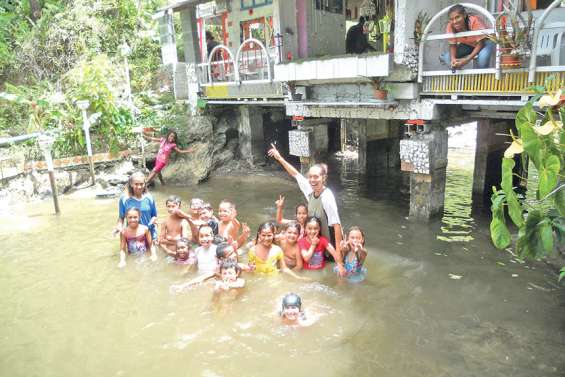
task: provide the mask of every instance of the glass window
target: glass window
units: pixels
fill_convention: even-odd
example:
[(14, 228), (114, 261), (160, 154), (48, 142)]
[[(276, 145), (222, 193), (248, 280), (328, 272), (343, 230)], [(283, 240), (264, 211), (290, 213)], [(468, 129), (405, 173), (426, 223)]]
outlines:
[(241, 9), (250, 9), (254, 7), (257, 7), (272, 4), (272, 0), (241, 0)]
[(338, 14), (342, 14), (343, 12), (343, 0), (316, 0), (316, 9), (325, 11)]

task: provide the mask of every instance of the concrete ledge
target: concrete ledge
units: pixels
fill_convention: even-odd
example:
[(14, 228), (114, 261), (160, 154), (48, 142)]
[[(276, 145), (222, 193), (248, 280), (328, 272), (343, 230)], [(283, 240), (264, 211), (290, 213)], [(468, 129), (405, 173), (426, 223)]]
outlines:
[(349, 79), (355, 82), (364, 77), (385, 77), (389, 75), (391, 66), (391, 58), (390, 54), (380, 54), (376, 55), (350, 55), (327, 59), (311, 60), (300, 62), (293, 62), (285, 64), (279, 64), (274, 66), (274, 77), (275, 81), (281, 81), (285, 82), (292, 81), (340, 80), (345, 80)]

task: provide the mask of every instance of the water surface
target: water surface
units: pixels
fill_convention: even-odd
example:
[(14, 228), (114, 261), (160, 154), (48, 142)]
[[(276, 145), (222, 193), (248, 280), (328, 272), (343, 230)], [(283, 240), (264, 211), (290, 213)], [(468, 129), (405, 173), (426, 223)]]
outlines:
[[(117, 200), (98, 200), (78, 195), (61, 199), (62, 215), (54, 216), (49, 201), (14, 209), (0, 218), (0, 375), (5, 376), (278, 376), (563, 376), (565, 335), (563, 324), (564, 294), (556, 285), (556, 275), (542, 263), (519, 263), (510, 253), (493, 249), (488, 236), (488, 217), (470, 214), (469, 171), (450, 164), (445, 216), (427, 224), (408, 222), (408, 191), (401, 173), (391, 171), (368, 177), (358, 175), (354, 162), (347, 161), (330, 167), (331, 181), (345, 226), (360, 225), (367, 233), (369, 279), (360, 284), (339, 284), (332, 272), (306, 273), (314, 281), (305, 283), (286, 276), (268, 277), (246, 276), (248, 284), (240, 298), (224, 297), (214, 302), (211, 286), (205, 285), (181, 294), (171, 294), (168, 287), (183, 280), (177, 268), (162, 257), (155, 264), (147, 260), (129, 258), (126, 269), (118, 270), (118, 241), (110, 235), (117, 216)], [(154, 192), (161, 217), (165, 215), (164, 200), (168, 194), (179, 194), (186, 203), (195, 195), (216, 204), (224, 197), (236, 201), (240, 218), (255, 228), (261, 222), (275, 217), (274, 201), (280, 193), (287, 197), (287, 218), (302, 196), (292, 181), (267, 175), (238, 178), (214, 178), (198, 187), (159, 187)], [(277, 314), (281, 297), (290, 290), (301, 295), (307, 314), (316, 321), (311, 327), (295, 329), (281, 325)]]

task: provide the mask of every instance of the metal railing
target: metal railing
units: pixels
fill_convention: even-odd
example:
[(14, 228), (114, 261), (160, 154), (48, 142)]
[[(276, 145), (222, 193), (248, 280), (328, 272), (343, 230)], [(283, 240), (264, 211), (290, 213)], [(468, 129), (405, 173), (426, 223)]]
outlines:
[(532, 46), (531, 57), (529, 66), (528, 81), (529, 83), (533, 83), (535, 80), (537, 59), (536, 58), (536, 54), (537, 52), (539, 35), (545, 21), (550, 12), (561, 4), (562, 0), (554, 0), (550, 5), (543, 13), (541, 17), (537, 19), (532, 42)]
[[(203, 63), (197, 65), (197, 76), (199, 84), (203, 86), (212, 86), (216, 84), (229, 85), (236, 85), (252, 83), (269, 83), (273, 81), (273, 57), (262, 42), (253, 38), (249, 38), (240, 45), (236, 53), (235, 57), (229, 48), (224, 45), (219, 45), (210, 51), (207, 62)], [(276, 55), (276, 50), (272, 53)]]

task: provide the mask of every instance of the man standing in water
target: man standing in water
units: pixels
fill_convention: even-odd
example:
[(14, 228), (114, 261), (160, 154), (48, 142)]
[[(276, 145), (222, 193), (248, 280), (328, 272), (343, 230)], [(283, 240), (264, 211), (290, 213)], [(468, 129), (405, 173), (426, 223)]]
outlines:
[(322, 221), (322, 234), (330, 239), (336, 250), (340, 253), (340, 246), (342, 239), (342, 229), (338, 212), (336, 201), (332, 191), (325, 186), (327, 175), (326, 168), (322, 165), (318, 164), (314, 165), (309, 169), (308, 178), (299, 173), (297, 169), (284, 159), (274, 145), (270, 144), (272, 148), (268, 151), (268, 155), (278, 161), (289, 174), (296, 179), (300, 189), (308, 201), (308, 212), (309, 216), (316, 216)]

